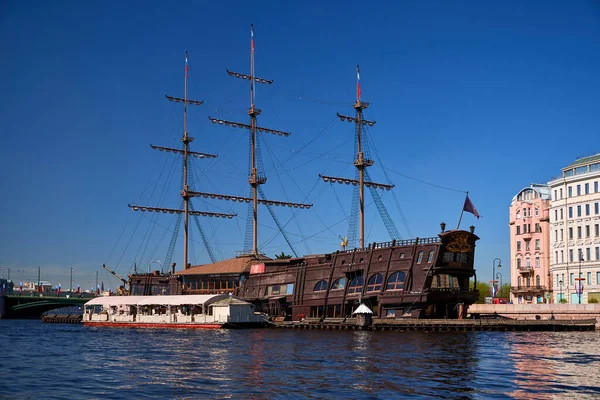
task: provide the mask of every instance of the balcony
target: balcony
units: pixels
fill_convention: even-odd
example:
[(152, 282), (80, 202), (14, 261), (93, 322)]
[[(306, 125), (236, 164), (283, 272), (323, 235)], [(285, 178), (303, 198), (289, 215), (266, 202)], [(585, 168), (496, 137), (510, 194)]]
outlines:
[(541, 286), (536, 285), (528, 286), (520, 285), (522, 286), (512, 286), (510, 291), (514, 294), (531, 293), (543, 293), (549, 290), (549, 288), (545, 286)]
[(519, 273), (524, 274), (531, 274), (534, 272), (533, 267), (529, 266), (518, 266), (517, 269)]

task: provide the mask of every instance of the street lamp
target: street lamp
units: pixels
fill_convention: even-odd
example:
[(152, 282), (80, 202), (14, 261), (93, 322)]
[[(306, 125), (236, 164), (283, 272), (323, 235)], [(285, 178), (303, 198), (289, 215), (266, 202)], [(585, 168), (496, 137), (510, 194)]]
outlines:
[(72, 294), (73, 288), (72, 283), (73, 271), (73, 267), (71, 267), (70, 270), (70, 294)]
[(495, 271), (496, 265), (496, 261), (498, 261), (498, 268), (501, 268), (501, 260), (498, 258), (494, 258), (493, 262), (493, 266), (492, 285), (492, 291), (493, 295), (492, 298), (495, 298), (496, 293), (495, 286), (495, 280), (494, 280), (496, 275)]
[(583, 260), (583, 256), (581, 248), (579, 251), (579, 265), (578, 278), (576, 279), (578, 282), (577, 290), (578, 296), (578, 303), (581, 304), (582, 285), (582, 281), (585, 279), (581, 277), (581, 263)]
[(563, 297), (562, 291), (563, 281), (561, 280), (559, 280), (559, 286), (560, 294), (559, 303), (562, 303)]
[(499, 272), (496, 273), (496, 277), (498, 280), (498, 276), (500, 281), (499, 292), (502, 290), (502, 274)]

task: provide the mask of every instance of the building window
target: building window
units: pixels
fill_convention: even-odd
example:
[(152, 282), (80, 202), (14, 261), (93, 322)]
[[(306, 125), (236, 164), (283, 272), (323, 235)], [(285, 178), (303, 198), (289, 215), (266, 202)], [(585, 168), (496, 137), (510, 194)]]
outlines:
[(595, 214), (599, 214), (600, 210), (599, 203), (600, 205), (600, 203), (596, 202), (594, 205), (595, 210)]
[(589, 216), (590, 214), (590, 204), (586, 204), (585, 207), (585, 212), (586, 216)]
[(574, 285), (574, 273), (570, 273), (570, 285)]
[(528, 258), (526, 258), (526, 266), (529, 270), (530, 266), (530, 259)]
[(561, 207), (560, 212), (560, 220), (563, 220), (563, 210)]
[(600, 236), (600, 226), (599, 224), (595, 224), (595, 237), (596, 237)]
[(555, 210), (555, 221), (559, 220), (558, 219), (558, 210)]
[(595, 181), (594, 184), (594, 192), (597, 193), (598, 193), (599, 189), (598, 185), (598, 181)]
[(530, 251), (530, 241), (526, 241), (525, 243), (526, 251)]
[(573, 208), (571, 207), (570, 206), (568, 210), (569, 218), (573, 218)]
[(595, 258), (596, 260), (600, 260), (600, 247), (595, 247), (595, 252), (596, 256)]
[(578, 184), (577, 187), (577, 196), (580, 196), (581, 194), (581, 185)]
[(563, 232), (564, 234), (562, 227), (560, 230), (560, 240), (563, 241), (564, 239), (564, 237)]
[(422, 261), (423, 256), (424, 252), (422, 251), (421, 251), (418, 253), (417, 264), (420, 264)]
[(540, 267), (540, 259), (541, 258), (537, 257), (535, 259), (535, 267), (538, 268)]
[(314, 290), (316, 292), (322, 291), (326, 291), (328, 286), (327, 281), (323, 280), (320, 281), (316, 283), (318, 284), (315, 285)]
[(589, 261), (591, 260), (591, 250), (590, 248), (586, 248), (586, 260)]
[(539, 209), (537, 208), (535, 208), (535, 216), (539, 216)]
[(568, 197), (572, 197), (572, 186), (569, 186), (568, 189)]
[(520, 251), (521, 249), (521, 241), (517, 241), (517, 251)]
[(581, 217), (581, 205), (578, 205), (577, 208), (577, 217)]
[(351, 280), (349, 284), (348, 289), (348, 295), (361, 293), (363, 288), (364, 282), (363, 276), (358, 276)]
[(388, 278), (387, 285), (387, 290), (403, 290), (404, 288), (405, 277), (405, 273), (403, 272), (395, 272)]
[(521, 269), (521, 259), (519, 258), (515, 261), (517, 261), (517, 269)]
[(541, 228), (539, 224), (540, 223), (535, 223), (535, 232), (537, 233), (541, 232)]
[(573, 229), (571, 226), (569, 229), (569, 239), (573, 239)]
[(560, 251), (561, 255), (561, 263), (564, 263), (564, 254), (563, 250)]
[(521, 214), (520, 210), (517, 210), (516, 215), (516, 219), (520, 219), (521, 218)]
[(540, 250), (540, 241), (541, 240), (537, 239), (535, 241), (535, 250)]
[(573, 254), (573, 249), (570, 249), (569, 252), (569, 261), (572, 262), (574, 261)]
[(587, 275), (587, 283), (590, 284), (591, 284), (592, 277), (592, 273), (590, 272), (588, 272)]
[(558, 264), (558, 251), (555, 251), (555, 263)]
[(555, 230), (555, 241), (558, 241), (558, 230)]
[(600, 284), (600, 272), (597, 272), (596, 275), (596, 283), (597, 285)]
[(431, 250), (428, 255), (427, 263), (431, 263), (433, 261), (433, 257), (435, 252), (434, 250)]
[(382, 287), (383, 278), (382, 274), (378, 273), (371, 276), (367, 284), (367, 292), (369, 292), (380, 291)]
[(560, 199), (564, 198), (563, 197), (563, 194), (562, 189), (561, 187), (559, 191), (560, 195)]
[(516, 227), (516, 234), (519, 235), (521, 234), (521, 228), (518, 224)]
[(580, 239), (582, 238), (582, 233), (581, 226), (578, 226), (577, 229), (577, 238)]
[(589, 183), (585, 183), (584, 188), (584, 192), (585, 194), (589, 194)]
[(585, 226), (586, 234), (586, 238), (589, 238), (590, 236), (590, 226), (588, 225)]
[(332, 285), (331, 290), (335, 290), (344, 289), (346, 285), (346, 278), (342, 277), (334, 281)]
[(536, 275), (536, 286), (538, 289), (541, 285), (541, 282), (539, 274), (537, 277)]

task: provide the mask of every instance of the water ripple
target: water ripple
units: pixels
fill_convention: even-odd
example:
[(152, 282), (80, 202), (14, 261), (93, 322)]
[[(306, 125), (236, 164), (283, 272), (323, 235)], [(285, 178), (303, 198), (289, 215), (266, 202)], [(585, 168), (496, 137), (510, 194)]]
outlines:
[(139, 399), (226, 399), (233, 398), (256, 399), (320, 398), (377, 399), (399, 398), (490, 399), (556, 399), (570, 396), (580, 399), (600, 397), (600, 390), (595, 384), (600, 364), (599, 334), (595, 332), (522, 333), (496, 332), (430, 333), (404, 332), (354, 332), (285, 330), (209, 331), (92, 328), (76, 325), (44, 324), (38, 321), (0, 320), (0, 398), (5, 394), (14, 399), (62, 399), (66, 398), (97, 399), (119, 399), (128, 397)]

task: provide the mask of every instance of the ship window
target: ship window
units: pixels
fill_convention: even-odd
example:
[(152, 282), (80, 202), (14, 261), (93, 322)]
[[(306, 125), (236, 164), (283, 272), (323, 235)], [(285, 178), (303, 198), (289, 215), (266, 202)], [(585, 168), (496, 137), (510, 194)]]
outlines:
[(404, 253), (400, 253), (399, 256), (400, 260), (401, 259), (405, 258), (405, 254)]
[(326, 291), (327, 289), (327, 281), (323, 280), (322, 280), (318, 282), (317, 283), (314, 288), (315, 293), (316, 292), (321, 291)]
[(422, 261), (424, 252), (422, 251), (421, 251), (418, 253), (417, 264), (420, 264)]
[(367, 292), (380, 291), (382, 286), (383, 278), (383, 276), (379, 273), (376, 274), (371, 276), (369, 279), (367, 286)]
[(360, 260), (361, 264), (364, 260), (364, 258), (361, 257)]
[(343, 260), (341, 261), (341, 265), (343, 265), (347, 262), (344, 260)]
[(334, 281), (332, 285), (331, 290), (333, 290), (344, 289), (346, 285), (346, 278), (343, 278), (343, 277)]
[(388, 278), (387, 285), (387, 290), (402, 290), (404, 289), (405, 277), (405, 273), (403, 272), (395, 272)]
[(428, 255), (427, 263), (431, 263), (433, 261), (433, 257), (435, 252), (434, 250), (431, 250)]
[(383, 255), (379, 255), (378, 257), (378, 261), (381, 261), (383, 257), (381, 256)]
[(362, 288), (364, 283), (364, 280), (362, 276), (358, 276), (351, 280), (349, 284), (348, 290), (348, 294), (357, 294), (362, 292)]

